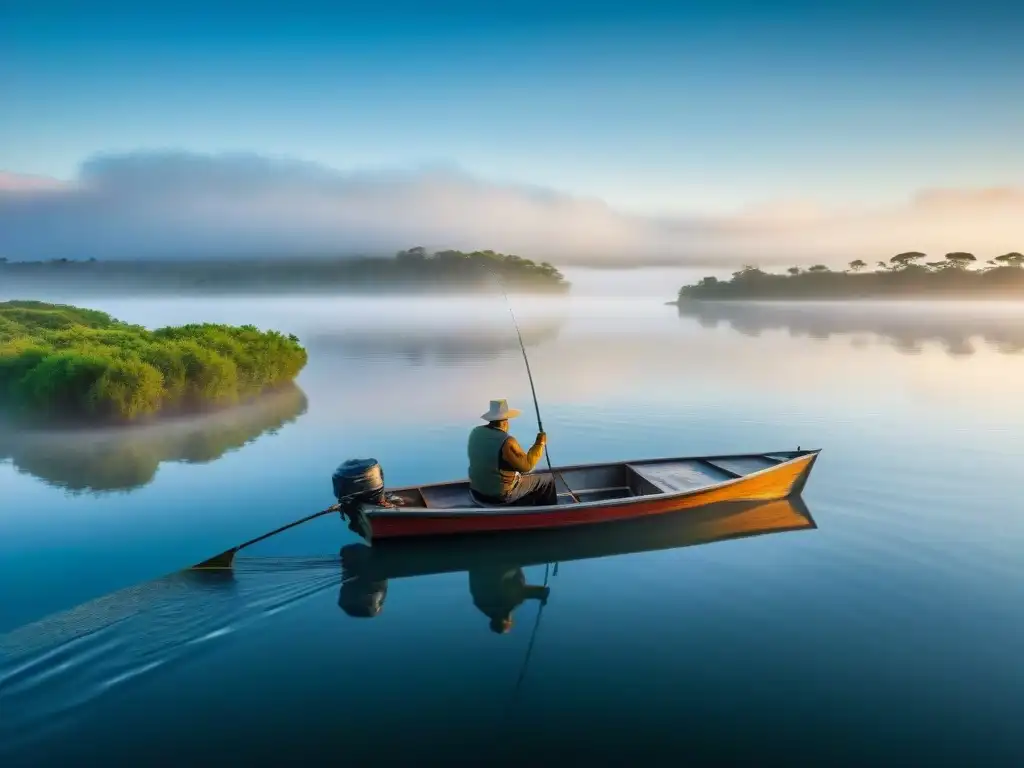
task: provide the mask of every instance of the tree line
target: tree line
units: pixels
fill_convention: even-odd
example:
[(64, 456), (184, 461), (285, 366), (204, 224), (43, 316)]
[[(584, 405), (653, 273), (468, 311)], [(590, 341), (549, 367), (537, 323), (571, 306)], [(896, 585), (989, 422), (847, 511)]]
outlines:
[[(879, 270), (889, 271), (916, 266), (935, 271), (950, 268), (967, 268), (978, 263), (978, 258), (970, 252), (957, 251), (946, 253), (942, 260), (919, 264), (921, 260), (929, 258), (927, 254), (919, 251), (910, 251), (897, 254), (887, 261), (879, 261), (875, 263)], [(1009, 252), (986, 261), (991, 267), (1024, 267), (1024, 254), (1017, 252)], [(862, 260), (858, 259), (848, 263), (849, 272), (860, 272), (869, 266)], [(826, 271), (829, 269), (823, 265), (814, 265), (809, 271)], [(790, 275), (800, 272), (800, 267), (790, 267)]]
[(466, 252), (448, 249), (429, 253), (426, 248), (419, 246), (397, 252), (393, 257), (293, 257), (186, 260), (178, 259), (110, 261), (59, 259), (44, 261), (10, 261), (0, 258), (0, 279), (16, 286), (36, 280), (71, 285), (115, 285), (122, 288), (174, 290), (231, 291), (262, 290), (276, 291), (293, 289), (325, 291), (335, 289), (398, 286), (405, 288), (492, 288), (498, 279), (512, 289), (566, 291), (570, 286), (563, 274), (548, 261), (539, 262), (513, 254), (505, 254), (489, 250)]
[(877, 261), (874, 270), (869, 270), (867, 262), (861, 259), (850, 261), (845, 270), (833, 270), (821, 263), (805, 268), (797, 266), (789, 267), (784, 274), (768, 273), (753, 265), (745, 265), (727, 281), (710, 276), (680, 289), (677, 299), (755, 298), (806, 299), (825, 298), (863, 298), (924, 295), (941, 296), (961, 296), (1024, 297), (1024, 253), (1010, 252), (987, 260), (983, 265), (971, 252), (953, 251), (934, 261), (927, 261), (929, 255), (918, 250), (895, 254), (887, 261)]

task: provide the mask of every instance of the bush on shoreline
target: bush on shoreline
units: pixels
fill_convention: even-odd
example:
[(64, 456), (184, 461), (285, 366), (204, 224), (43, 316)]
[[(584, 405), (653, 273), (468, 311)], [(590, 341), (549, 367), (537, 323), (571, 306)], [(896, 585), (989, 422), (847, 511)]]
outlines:
[(195, 324), (151, 330), (118, 321), (103, 312), (35, 301), (0, 302), (0, 401), (13, 415), (32, 420), (103, 423), (129, 423), (162, 414), (192, 412), (231, 405), (293, 380), (307, 363), (307, 354), (296, 337), (272, 331), (263, 332), (250, 325), (238, 327), (215, 324)]

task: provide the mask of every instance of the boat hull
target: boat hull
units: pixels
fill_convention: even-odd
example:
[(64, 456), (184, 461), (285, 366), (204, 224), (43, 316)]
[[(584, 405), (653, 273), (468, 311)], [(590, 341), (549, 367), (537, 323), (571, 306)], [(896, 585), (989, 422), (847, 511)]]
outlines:
[[(800, 493), (817, 458), (818, 451), (798, 451), (794, 457), (781, 460), (773, 466), (695, 489), (670, 491), (671, 481), (641, 495), (545, 507), (465, 507), (434, 509), (427, 507), (407, 508), (363, 507), (371, 525), (373, 540), (515, 531), (546, 530), (612, 523), (680, 512), (723, 502), (743, 501), (762, 502), (781, 500)], [(634, 471), (652, 471), (671, 462), (711, 462), (705, 457), (608, 466), (625, 467)], [(556, 477), (583, 472), (586, 468), (556, 468)], [(754, 456), (718, 457), (733, 460)], [(757, 457), (769, 457), (773, 454), (758, 454)], [(397, 489), (398, 494), (410, 489)], [(648, 482), (642, 474), (640, 482)]]

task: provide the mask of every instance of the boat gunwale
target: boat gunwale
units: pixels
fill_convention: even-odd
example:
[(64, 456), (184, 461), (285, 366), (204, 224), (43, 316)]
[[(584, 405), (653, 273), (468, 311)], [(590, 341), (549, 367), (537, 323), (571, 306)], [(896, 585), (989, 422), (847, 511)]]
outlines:
[[(492, 506), (436, 508), (425, 506), (416, 506), (391, 508), (368, 505), (364, 507), (370, 518), (429, 517), (486, 517), (512, 515), (550, 515), (558, 511), (588, 509), (598, 509), (617, 506), (626, 507), (655, 499), (668, 500), (680, 499), (736, 484), (751, 478), (774, 472), (785, 466), (810, 457), (811, 461), (805, 471), (809, 472), (822, 448), (793, 451), (773, 451), (758, 453), (726, 454), (711, 456), (666, 457), (573, 465), (553, 468), (555, 476), (568, 471), (619, 466), (627, 467), (633, 464), (646, 465), (686, 461), (752, 458), (766, 458), (773, 455), (794, 454), (791, 458), (748, 474), (723, 480), (709, 485), (675, 491), (581, 502), (568, 505), (521, 506)], [(385, 488), (387, 494), (415, 491), (422, 493), (422, 488), (433, 488), (466, 484), (468, 479), (463, 479), (438, 483)]]

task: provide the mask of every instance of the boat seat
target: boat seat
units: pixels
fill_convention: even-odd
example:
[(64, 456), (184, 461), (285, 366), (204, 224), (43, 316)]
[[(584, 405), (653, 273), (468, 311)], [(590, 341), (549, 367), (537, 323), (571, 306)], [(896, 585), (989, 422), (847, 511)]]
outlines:
[[(478, 501), (475, 496), (471, 493), (469, 483), (459, 483), (450, 485), (421, 487), (419, 490), (425, 507), (432, 509), (474, 508), (488, 508), (492, 506)], [(568, 494), (558, 493), (558, 505), (573, 503), (572, 497)]]
[(640, 476), (664, 492), (669, 493), (693, 490), (736, 478), (736, 474), (697, 459), (666, 461), (647, 464), (638, 463), (626, 465), (628, 469)]
[(419, 489), (426, 507), (436, 509), (469, 508), (479, 506), (470, 492), (469, 482), (448, 485), (423, 487)]

